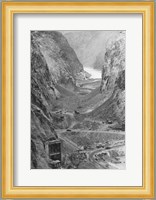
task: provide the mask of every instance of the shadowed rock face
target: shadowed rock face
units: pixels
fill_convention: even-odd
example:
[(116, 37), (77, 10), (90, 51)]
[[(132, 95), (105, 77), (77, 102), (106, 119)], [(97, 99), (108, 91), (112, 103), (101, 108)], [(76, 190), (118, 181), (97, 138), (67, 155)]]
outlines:
[(53, 101), (51, 100), (55, 100), (58, 94), (57, 93), (47, 65), (45, 60), (43, 56), (40, 51), (40, 49), (37, 43), (31, 37), (31, 159), (31, 167), (34, 168), (49, 168), (48, 163), (48, 158), (45, 152), (44, 145), (45, 141), (49, 138), (51, 138), (56, 139), (57, 137), (52, 124), (52, 120), (50, 117), (50, 112), (53, 107)]
[(92, 112), (91, 115), (95, 118), (103, 120), (107, 120), (116, 121), (119, 125), (124, 126), (125, 124), (125, 39), (123, 35), (122, 35), (114, 41), (113, 40), (108, 42), (104, 59), (104, 65), (102, 75), (102, 79), (100, 89), (101, 93), (105, 94), (108, 97), (106, 101)]

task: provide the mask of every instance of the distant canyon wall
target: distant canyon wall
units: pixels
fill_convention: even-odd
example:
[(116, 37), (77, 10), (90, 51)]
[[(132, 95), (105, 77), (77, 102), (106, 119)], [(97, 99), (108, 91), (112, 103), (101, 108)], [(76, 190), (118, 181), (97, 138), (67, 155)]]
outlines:
[(83, 65), (84, 67), (88, 67), (101, 70), (103, 66), (104, 59), (104, 55), (106, 50), (105, 48), (107, 43), (110, 38), (117, 38), (120, 34), (123, 31), (98, 31), (94, 30), (96, 31), (62, 31), (62, 32), (67, 39), (71, 47), (73, 48), (77, 55), (80, 61)]

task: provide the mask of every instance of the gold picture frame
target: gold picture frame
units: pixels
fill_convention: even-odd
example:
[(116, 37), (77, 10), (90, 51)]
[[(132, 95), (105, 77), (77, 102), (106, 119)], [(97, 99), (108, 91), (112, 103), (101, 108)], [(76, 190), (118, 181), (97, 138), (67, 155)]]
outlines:
[[(2, 197), (5, 198), (153, 198), (154, 196), (154, 2), (74, 2), (2, 2)], [(13, 28), (14, 30), (13, 18), (16, 13), (132, 13), (140, 13), (143, 17), (143, 186), (141, 187), (36, 187), (17, 187), (13, 185), (13, 161), (13, 135), (14, 117), (13, 98), (14, 94), (13, 85), (13, 45)]]

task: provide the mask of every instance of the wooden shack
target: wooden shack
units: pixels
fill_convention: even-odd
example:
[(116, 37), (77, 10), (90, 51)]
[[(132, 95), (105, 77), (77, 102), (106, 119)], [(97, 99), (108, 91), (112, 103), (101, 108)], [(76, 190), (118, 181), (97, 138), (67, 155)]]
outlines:
[(45, 146), (46, 152), (50, 159), (54, 161), (56, 161), (56, 160), (61, 162), (61, 141), (58, 139), (54, 139), (56, 140), (51, 140), (46, 142)]

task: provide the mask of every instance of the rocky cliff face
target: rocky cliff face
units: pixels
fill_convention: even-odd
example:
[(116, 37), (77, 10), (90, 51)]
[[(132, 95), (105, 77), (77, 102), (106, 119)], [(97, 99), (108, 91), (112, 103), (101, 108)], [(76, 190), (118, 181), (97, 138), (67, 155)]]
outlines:
[(55, 83), (60, 83), (58, 84), (66, 85), (67, 82), (71, 81), (75, 84), (76, 84), (76, 80), (80, 78), (85, 78), (86, 74), (83, 69), (82, 65), (79, 61), (74, 51), (70, 46), (67, 40), (66, 39), (60, 32), (56, 31), (32, 31), (31, 35), (33, 39), (38, 45), (42, 54), (44, 57), (46, 62), (52, 78)]
[(103, 67), (102, 74), (101, 91), (112, 91), (114, 88), (116, 78), (117, 78), (120, 71), (125, 70), (125, 35), (121, 33), (117, 38), (110, 39), (107, 43), (106, 50), (104, 58), (104, 62)]
[(37, 43), (32, 36), (31, 41), (31, 159), (31, 167), (34, 168), (49, 168), (48, 163), (48, 158), (45, 152), (44, 145), (45, 141), (49, 138), (51, 138), (56, 139), (57, 137), (52, 124), (52, 120), (50, 116), (50, 111), (52, 110), (54, 103), (55, 99), (56, 99), (58, 94), (54, 86), (54, 83), (50, 74), (46, 61), (43, 56)]
[(107, 100), (101, 105), (92, 112), (91, 115), (95, 118), (103, 120), (109, 120), (113, 122), (117, 122), (118, 126), (124, 127), (125, 123), (125, 38), (123, 34), (121, 34), (118, 38), (112, 39), (107, 43), (106, 52), (104, 58), (104, 62), (102, 74), (102, 79), (100, 89), (101, 93), (103, 93), (107, 98)]
[(60, 33), (55, 31), (32, 31), (31, 34), (31, 168), (49, 168), (49, 159), (46, 153), (45, 146), (45, 142), (50, 139), (53, 140), (57, 139), (57, 135), (55, 131), (56, 126), (66, 127), (69, 120), (69, 116), (60, 117), (55, 115), (53, 111), (56, 106), (56, 100), (60, 97), (61, 93), (59, 89), (58, 85), (62, 85), (71, 90), (75, 89), (77, 80), (86, 78), (88, 75), (83, 69), (82, 65), (79, 61), (75, 53), (68, 43), (64, 36)]

